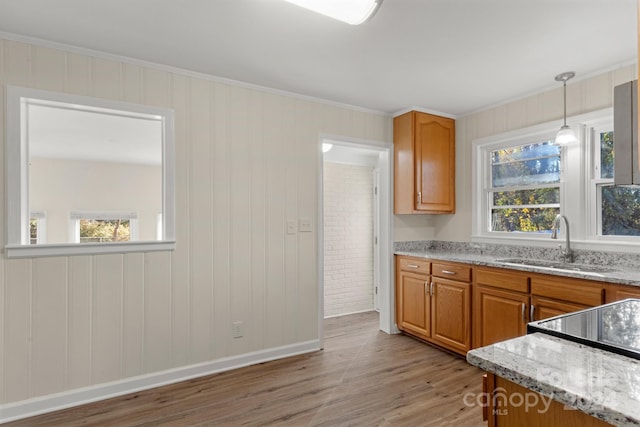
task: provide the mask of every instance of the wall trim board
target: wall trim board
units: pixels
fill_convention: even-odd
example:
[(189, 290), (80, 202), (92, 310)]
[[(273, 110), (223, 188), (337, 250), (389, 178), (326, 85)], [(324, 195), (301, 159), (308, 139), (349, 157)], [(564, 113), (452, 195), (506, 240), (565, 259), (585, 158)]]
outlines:
[(0, 424), (46, 413), (82, 405), (170, 384), (270, 361), (303, 354), (321, 350), (320, 340), (312, 340), (293, 344), (219, 359), (211, 361), (129, 378), (122, 380), (77, 389), (3, 405), (0, 405)]
[(0, 38), (16, 42), (73, 53), (145, 67), (152, 69), (181, 75), (230, 85), (283, 96), (309, 101), (340, 108), (344, 108), (356, 111), (387, 117), (392, 117), (389, 113), (349, 104), (347, 104), (288, 91), (217, 76), (191, 70), (153, 62), (128, 56), (114, 54), (59, 42), (2, 31), (0, 31)]

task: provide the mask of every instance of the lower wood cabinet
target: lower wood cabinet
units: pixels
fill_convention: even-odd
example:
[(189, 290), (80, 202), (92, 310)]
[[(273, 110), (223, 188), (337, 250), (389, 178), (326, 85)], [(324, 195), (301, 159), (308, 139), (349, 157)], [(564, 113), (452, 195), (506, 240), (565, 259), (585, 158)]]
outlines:
[(474, 288), (474, 347), (480, 347), (520, 336), (525, 335), (528, 318), (527, 310), (529, 303), (529, 295), (525, 294), (479, 285)]
[(431, 260), (416, 257), (396, 256), (396, 322), (399, 329), (408, 334), (464, 355), (471, 348), (485, 346), (526, 334), (527, 323), (627, 298), (640, 298), (640, 287), (620, 285), (588, 280), (484, 266), (472, 267), (466, 264)]
[(474, 324), (473, 339), (474, 347), (484, 346), (526, 334), (526, 326), (528, 322), (586, 309), (603, 303), (605, 284), (601, 282), (543, 274), (531, 273), (487, 267), (479, 267), (475, 273), (473, 310), (474, 314)]
[(400, 271), (398, 275), (396, 296), (397, 298), (397, 318), (396, 322), (399, 329), (426, 339), (430, 336), (431, 308), (431, 302), (429, 296), (429, 275), (422, 275), (404, 271)]
[(530, 321), (541, 320), (548, 318), (589, 308), (588, 306), (579, 304), (545, 298), (543, 297), (533, 296), (531, 297), (530, 316)]
[(463, 354), (471, 349), (471, 284), (432, 276), (433, 295), (431, 301), (432, 324), (431, 337), (433, 341), (445, 347)]
[(564, 404), (552, 400), (533, 391), (498, 376), (488, 373), (483, 379), (483, 395), (487, 397), (483, 411), (484, 421), (488, 421), (488, 427), (511, 427), (516, 426), (539, 427), (601, 427), (611, 425), (580, 411), (567, 409)]
[(433, 276), (423, 263), (421, 269), (414, 267), (418, 265), (416, 261), (426, 261), (398, 256), (396, 260), (396, 322), (399, 329), (408, 334), (464, 355), (471, 347), (471, 283), (454, 280), (458, 275), (463, 279), (470, 277), (470, 267), (457, 264), (446, 264), (449, 268), (444, 268), (445, 273), (440, 272), (443, 268), (440, 263), (434, 274), (445, 274), (447, 278)]
[(608, 303), (617, 301), (629, 298), (640, 298), (640, 287), (636, 287), (619, 285), (609, 285), (606, 290), (606, 297), (605, 301)]

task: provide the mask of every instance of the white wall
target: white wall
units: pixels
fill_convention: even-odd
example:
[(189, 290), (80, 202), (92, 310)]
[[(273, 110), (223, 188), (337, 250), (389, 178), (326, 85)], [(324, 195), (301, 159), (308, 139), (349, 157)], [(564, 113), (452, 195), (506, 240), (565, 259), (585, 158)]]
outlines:
[(324, 316), (331, 316), (373, 310), (373, 167), (325, 162), (323, 175), (324, 243)]
[(47, 224), (46, 243), (69, 242), (69, 211), (128, 211), (137, 213), (138, 219), (139, 240), (156, 240), (157, 214), (162, 213), (162, 171), (161, 166), (135, 164), (70, 160), (31, 157), (29, 161), (29, 202), (31, 211), (45, 211)]
[[(0, 89), (3, 100), (7, 84), (172, 108), (176, 115), (176, 251), (165, 252), (0, 260), (0, 356), (0, 404), (129, 378), (318, 339), (319, 306), (317, 237), (318, 187), (320, 158), (319, 133), (369, 140), (391, 141), (391, 117), (265, 91), (256, 90), (182, 73), (0, 39)], [(300, 218), (312, 218), (313, 233), (286, 234), (286, 222)], [(240, 320), (245, 322), (244, 338), (232, 339), (231, 323)], [(2, 212), (1, 240), (6, 241), (6, 205)], [(0, 104), (0, 129), (5, 129), (5, 103)]]
[[(471, 240), (472, 218), (471, 214), (472, 192), (472, 140), (563, 118), (563, 108), (562, 85), (557, 88), (456, 119), (456, 213), (452, 215), (438, 215), (431, 218), (435, 240), (467, 242)], [(611, 107), (613, 103), (613, 87), (617, 85), (637, 78), (636, 66), (625, 67), (567, 85), (567, 116), (572, 116)]]

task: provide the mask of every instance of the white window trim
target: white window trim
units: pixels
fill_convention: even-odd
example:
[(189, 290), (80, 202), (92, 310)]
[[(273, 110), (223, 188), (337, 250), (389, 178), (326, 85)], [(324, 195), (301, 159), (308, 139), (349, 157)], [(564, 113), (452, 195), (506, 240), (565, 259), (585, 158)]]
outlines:
[[(136, 212), (124, 211), (72, 211), (69, 215), (69, 241), (73, 243), (80, 243), (80, 220), (86, 219), (91, 220), (104, 220), (125, 219), (130, 221), (130, 238), (129, 242), (138, 241), (139, 237), (138, 216)], [(100, 244), (110, 243), (112, 242), (104, 242)]]
[[(593, 135), (588, 135), (587, 129), (607, 125), (613, 121), (613, 108), (609, 108), (569, 118), (567, 123), (578, 133), (579, 143), (563, 148), (561, 167), (563, 171), (561, 182), (561, 213), (570, 220), (572, 247), (583, 249), (640, 252), (640, 238), (623, 236), (597, 236), (596, 208), (597, 196), (595, 183), (608, 181), (595, 178), (595, 162), (598, 158), (593, 152)], [(552, 139), (562, 123), (560, 120), (477, 139), (472, 142), (472, 176), (474, 181), (472, 185), (472, 242), (549, 247), (556, 247), (564, 242), (562, 234), (558, 240), (551, 240), (547, 235), (531, 235), (494, 232), (489, 232), (485, 224), (489, 203), (485, 197), (489, 176), (487, 172), (489, 151), (503, 147), (519, 145)]]
[[(7, 204), (7, 241), (5, 247), (6, 258), (26, 258), (46, 256), (65, 256), (110, 253), (118, 253), (164, 251), (173, 251), (175, 247), (175, 134), (174, 111), (170, 109), (70, 94), (60, 93), (22, 87), (6, 85), (6, 134)], [(23, 131), (24, 101), (28, 99), (45, 100), (127, 111), (136, 114), (160, 116), (163, 121), (162, 181), (163, 194), (162, 201), (164, 222), (162, 233), (162, 240), (156, 241), (94, 243), (62, 243), (30, 245), (28, 230), (29, 219), (28, 192), (28, 145)]]

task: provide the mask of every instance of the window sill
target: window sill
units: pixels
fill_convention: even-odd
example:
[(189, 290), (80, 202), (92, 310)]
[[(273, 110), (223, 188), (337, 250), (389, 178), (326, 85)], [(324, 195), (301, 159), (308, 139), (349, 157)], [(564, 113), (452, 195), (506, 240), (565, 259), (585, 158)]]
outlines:
[(116, 253), (133, 253), (163, 251), (171, 251), (175, 250), (175, 241), (141, 241), (139, 242), (107, 243), (59, 244), (21, 245), (7, 245), (5, 248), (5, 254), (7, 258), (28, 258), (81, 255), (113, 254)]

